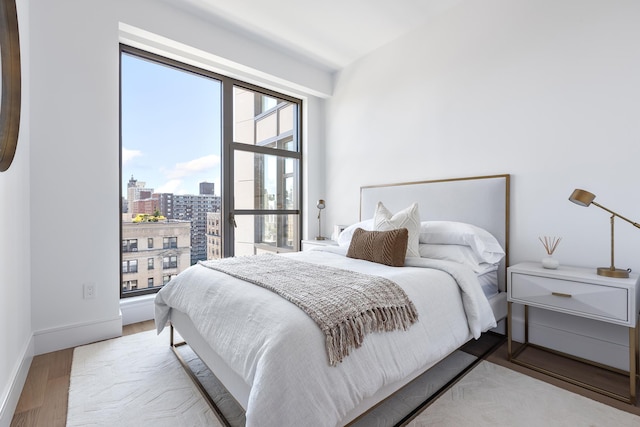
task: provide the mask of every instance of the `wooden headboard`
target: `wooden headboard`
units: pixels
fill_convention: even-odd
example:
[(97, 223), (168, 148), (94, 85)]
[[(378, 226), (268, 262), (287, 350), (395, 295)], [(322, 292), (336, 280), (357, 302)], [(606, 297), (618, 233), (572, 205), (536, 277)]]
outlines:
[(379, 200), (392, 212), (397, 212), (417, 201), (422, 221), (444, 220), (470, 223), (486, 230), (493, 234), (503, 247), (507, 255), (501, 263), (499, 287), (502, 291), (506, 291), (506, 269), (508, 265), (509, 247), (509, 210), (510, 174), (459, 178), (391, 184), (366, 186), (361, 187), (360, 202), (360, 220), (372, 218)]

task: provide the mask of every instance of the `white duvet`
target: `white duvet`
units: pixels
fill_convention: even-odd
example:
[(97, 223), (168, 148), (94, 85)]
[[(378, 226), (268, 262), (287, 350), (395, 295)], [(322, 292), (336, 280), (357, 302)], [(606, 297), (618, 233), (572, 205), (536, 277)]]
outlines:
[(156, 295), (156, 324), (159, 332), (164, 328), (173, 308), (186, 313), (209, 344), (250, 387), (249, 399), (246, 410), (247, 427), (320, 426), (342, 425), (346, 417), (357, 405), (383, 387), (396, 382), (420, 369), (433, 365), (465, 342), (496, 325), (490, 306), (472, 270), (452, 262), (430, 260), (422, 258), (408, 258), (405, 267), (392, 267), (346, 257), (339, 247), (282, 255), (297, 259), (387, 277), (403, 288), (418, 310), (419, 320), (408, 330), (367, 334), (362, 347), (353, 351), (336, 367), (329, 366), (325, 348), (324, 336), (316, 324), (298, 307), (266, 289), (196, 264), (180, 274)]

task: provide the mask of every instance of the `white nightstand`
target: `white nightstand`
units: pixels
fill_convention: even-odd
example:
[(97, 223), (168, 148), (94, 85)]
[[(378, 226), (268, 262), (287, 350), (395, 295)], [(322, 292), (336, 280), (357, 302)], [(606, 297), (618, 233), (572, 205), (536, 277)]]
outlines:
[[(639, 278), (637, 274), (632, 274), (626, 279), (597, 276), (595, 268), (583, 268), (562, 266), (555, 270), (544, 269), (540, 264), (531, 262), (513, 265), (507, 269), (508, 305), (508, 356), (510, 361), (626, 402), (636, 403), (636, 376), (638, 372), (638, 336), (637, 323), (640, 292), (638, 288)], [(629, 398), (539, 367), (518, 359), (518, 355), (529, 346), (543, 348), (529, 343), (528, 330), (528, 310), (530, 306), (624, 326), (629, 329)], [(512, 349), (512, 303), (524, 305), (524, 321), (525, 333), (524, 342), (514, 353)], [(560, 353), (564, 356), (575, 357)]]
[(323, 240), (317, 240), (313, 239), (311, 240), (302, 240), (301, 245), (302, 252), (303, 251), (308, 250), (314, 248), (314, 247), (325, 246), (338, 246), (338, 243), (336, 241), (327, 239)]

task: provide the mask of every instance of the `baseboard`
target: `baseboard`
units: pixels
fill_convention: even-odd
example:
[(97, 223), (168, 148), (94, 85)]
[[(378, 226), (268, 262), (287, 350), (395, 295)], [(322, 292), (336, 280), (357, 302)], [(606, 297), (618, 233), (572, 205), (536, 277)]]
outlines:
[(122, 313), (122, 324), (126, 325), (154, 319), (154, 314), (155, 306), (154, 302), (156, 294), (150, 294), (141, 296), (128, 298), (124, 298), (120, 300), (120, 309)]
[(47, 329), (34, 332), (34, 354), (37, 355), (74, 347), (117, 337), (122, 336), (122, 316), (120, 315), (114, 318), (78, 324), (74, 324), (61, 327)]
[(28, 374), (34, 354), (34, 337), (32, 335), (22, 351), (22, 356), (11, 377), (12, 380), (6, 391), (6, 395), (2, 397), (2, 405), (0, 408), (0, 427), (9, 427), (13, 418), (14, 413)]
[[(549, 348), (627, 371), (629, 370), (629, 355), (628, 328), (574, 316), (542, 310), (530, 309), (529, 328), (529, 341)], [(522, 312), (514, 310), (512, 318), (513, 340), (520, 342), (524, 341), (524, 317)]]

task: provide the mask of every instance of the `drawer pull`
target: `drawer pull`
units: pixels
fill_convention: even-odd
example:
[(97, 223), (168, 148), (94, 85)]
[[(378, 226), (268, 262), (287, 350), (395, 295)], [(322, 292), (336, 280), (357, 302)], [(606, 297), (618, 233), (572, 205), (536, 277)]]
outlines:
[(573, 296), (570, 294), (563, 293), (557, 292), (552, 292), (552, 295), (560, 297), (570, 298)]

